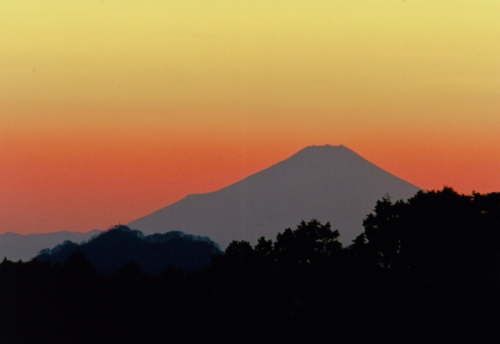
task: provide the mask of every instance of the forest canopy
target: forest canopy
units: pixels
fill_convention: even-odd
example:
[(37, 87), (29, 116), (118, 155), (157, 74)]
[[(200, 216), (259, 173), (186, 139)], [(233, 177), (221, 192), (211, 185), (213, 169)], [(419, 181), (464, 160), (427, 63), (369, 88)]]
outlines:
[(372, 342), (395, 343), (463, 343), (495, 341), (499, 337), (500, 247), (500, 193), (462, 195), (449, 188), (437, 191), (421, 191), (410, 199), (393, 201), (388, 195), (377, 202), (372, 213), (367, 215), (363, 223), (365, 231), (345, 248), (339, 241), (339, 231), (316, 220), (303, 221), (294, 229), (284, 229), (275, 239), (261, 238), (256, 245), (243, 241), (233, 241), (222, 255), (213, 256), (211, 265), (202, 272), (185, 273), (168, 265), (161, 276), (146, 276), (137, 263), (131, 262), (113, 275), (99, 276), (81, 250), (74, 252), (63, 265), (34, 260), (28, 263), (4, 261), (0, 264), (0, 311), (1, 341), (8, 343), (82, 343), (87, 342), (106, 343), (119, 341), (125, 343), (203, 342), (212, 343), (363, 343)]

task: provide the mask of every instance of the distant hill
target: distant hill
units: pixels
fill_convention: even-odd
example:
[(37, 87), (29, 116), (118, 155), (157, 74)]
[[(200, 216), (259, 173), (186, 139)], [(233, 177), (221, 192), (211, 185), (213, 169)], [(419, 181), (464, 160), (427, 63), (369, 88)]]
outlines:
[[(129, 223), (129, 227), (139, 229), (146, 234), (163, 233), (171, 231), (180, 231), (210, 238), (221, 245), (224, 250), (232, 240), (245, 240), (255, 243), (261, 235), (274, 240), (277, 233), (289, 227), (294, 228), (302, 220), (317, 219), (324, 223), (330, 221), (333, 228), (340, 230), (342, 243), (348, 244), (363, 230), (362, 221), (373, 209), (377, 200), (389, 193), (393, 200), (412, 197), (420, 189), (379, 168), (344, 146), (311, 146), (300, 151), (291, 157), (279, 163), (227, 187), (211, 193), (190, 195), (182, 200), (142, 218)], [(77, 243), (87, 240), (101, 232), (96, 230), (88, 233), (77, 233), (63, 232), (44, 234), (22, 235), (11, 233), (0, 235), (0, 260), (4, 257), (14, 261), (21, 259), (25, 261), (32, 259), (43, 249), (55, 246), (67, 240)]]
[(49, 261), (53, 263), (64, 263), (74, 251), (79, 250), (84, 253), (99, 274), (106, 275), (113, 274), (132, 260), (141, 266), (144, 273), (152, 275), (159, 275), (169, 265), (187, 272), (204, 269), (203, 267), (210, 264), (211, 255), (224, 254), (219, 246), (208, 238), (190, 235), (177, 231), (146, 236), (138, 230), (131, 230), (128, 226), (119, 225), (80, 245), (67, 241), (51, 249), (44, 250), (35, 258), (41, 261)]
[(245, 240), (255, 243), (260, 236), (275, 239), (277, 233), (289, 227), (293, 228), (302, 220), (318, 219), (322, 222), (330, 221), (334, 229), (340, 229), (341, 241), (348, 244), (363, 230), (362, 223), (367, 214), (371, 213), (377, 201), (387, 194), (394, 200), (410, 198), (420, 189), (383, 170), (344, 146), (308, 146), (284, 161), (220, 190), (211, 193), (190, 195), (182, 200), (128, 224), (130, 227), (139, 229), (146, 233), (161, 233), (174, 230), (180, 230), (197, 235), (207, 236), (219, 243), (224, 250), (232, 240)]
[(86, 233), (75, 233), (66, 231), (44, 234), (37, 234), (23, 235), (12, 233), (0, 234), (0, 259), (6, 258), (12, 261), (17, 261), (19, 260), (28, 261), (35, 257), (41, 250), (49, 247), (53, 247), (67, 240), (78, 243), (86, 241), (102, 232), (98, 230), (94, 230)]

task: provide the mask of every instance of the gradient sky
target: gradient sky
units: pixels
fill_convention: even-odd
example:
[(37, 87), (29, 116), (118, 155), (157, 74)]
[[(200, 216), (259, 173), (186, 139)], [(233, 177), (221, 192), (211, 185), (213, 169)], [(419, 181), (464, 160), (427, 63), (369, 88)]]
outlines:
[(27, 233), (105, 229), (119, 222), (127, 223), (178, 200), (187, 194), (214, 191), (269, 166), (310, 145), (344, 144), (380, 167), (424, 189), (436, 189), (448, 185), (463, 193), (500, 191), (500, 0), (487, 0), (183, 0), (4, 0), (0, 1), (0, 218), (0, 232)]

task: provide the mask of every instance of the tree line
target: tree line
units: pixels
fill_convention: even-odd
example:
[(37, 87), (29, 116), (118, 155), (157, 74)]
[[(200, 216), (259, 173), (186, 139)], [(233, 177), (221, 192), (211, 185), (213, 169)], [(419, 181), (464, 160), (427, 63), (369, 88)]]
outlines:
[(393, 202), (388, 195), (377, 202), (373, 212), (364, 219), (364, 232), (345, 248), (339, 241), (339, 231), (315, 220), (301, 222), (295, 229), (286, 229), (273, 240), (261, 238), (256, 245), (243, 241), (234, 241), (227, 247), (224, 255), (214, 256), (205, 271), (185, 274), (169, 265), (160, 276), (145, 275), (137, 263), (131, 262), (111, 276), (99, 275), (82, 252), (76, 250), (62, 265), (34, 260), (26, 263), (4, 260), (0, 265), (0, 343), (135, 343), (139, 341), (147, 343), (307, 343), (492, 343), (498, 341), (500, 320), (500, 193), (462, 195), (449, 188), (437, 191), (420, 192), (408, 200)]

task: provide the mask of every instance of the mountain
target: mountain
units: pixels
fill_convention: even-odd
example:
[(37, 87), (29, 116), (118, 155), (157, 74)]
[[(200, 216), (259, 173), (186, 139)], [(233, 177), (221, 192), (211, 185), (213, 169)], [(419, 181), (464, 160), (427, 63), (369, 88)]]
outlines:
[(26, 261), (30, 260), (37, 255), (38, 252), (48, 247), (53, 247), (67, 240), (79, 243), (88, 240), (101, 232), (97, 230), (95, 230), (85, 233), (73, 233), (65, 231), (45, 234), (38, 234), (22, 235), (14, 233), (0, 234), (0, 258), (3, 259), (5, 257), (12, 261), (16, 261), (21, 260)]
[(342, 243), (348, 244), (363, 231), (362, 222), (366, 215), (371, 213), (377, 201), (387, 194), (394, 200), (409, 198), (417, 192), (419, 188), (383, 170), (344, 146), (326, 146), (309, 146), (289, 158), (264, 170), (220, 190), (210, 193), (190, 195), (173, 204), (128, 224), (132, 228), (140, 229), (145, 233), (159, 233), (176, 230), (209, 237), (224, 248), (233, 240), (245, 240), (255, 243), (260, 236), (275, 239), (277, 233), (289, 227), (294, 228), (303, 220), (317, 219), (322, 222), (329, 221), (334, 229), (339, 229)]
[(119, 225), (80, 245), (67, 241), (50, 250), (44, 250), (35, 258), (41, 261), (49, 261), (53, 263), (64, 263), (74, 251), (80, 250), (89, 260), (98, 273), (102, 275), (114, 274), (118, 270), (124, 268), (127, 263), (133, 261), (140, 265), (144, 273), (151, 275), (159, 275), (169, 265), (186, 272), (200, 270), (205, 266), (210, 264), (211, 256), (224, 253), (219, 246), (208, 238), (191, 235), (176, 231), (163, 234), (157, 234), (145, 236), (139, 230), (131, 230), (128, 226)]

